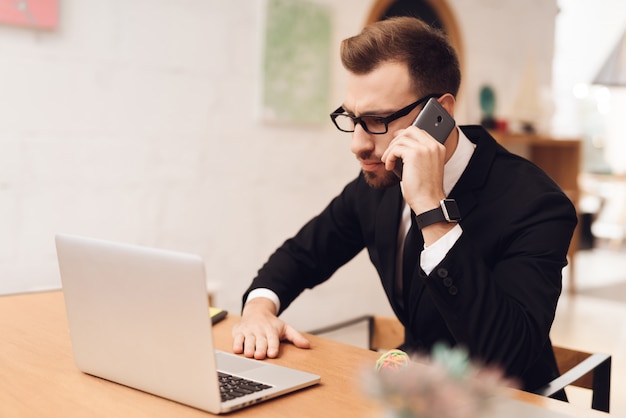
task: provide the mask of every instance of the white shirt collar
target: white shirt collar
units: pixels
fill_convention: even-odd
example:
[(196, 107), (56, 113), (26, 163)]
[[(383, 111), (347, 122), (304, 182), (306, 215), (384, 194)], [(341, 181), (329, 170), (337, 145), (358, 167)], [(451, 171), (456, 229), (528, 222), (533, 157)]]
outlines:
[(455, 151), (451, 157), (446, 163), (444, 167), (443, 189), (446, 196), (448, 196), (453, 188), (456, 184), (467, 167), (475, 149), (476, 145), (469, 140), (462, 130), (457, 127), (459, 134), (458, 143)]

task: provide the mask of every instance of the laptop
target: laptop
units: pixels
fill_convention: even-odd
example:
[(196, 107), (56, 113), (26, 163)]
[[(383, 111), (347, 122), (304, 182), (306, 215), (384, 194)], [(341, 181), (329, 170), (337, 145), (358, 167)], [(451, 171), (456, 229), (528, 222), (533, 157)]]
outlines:
[[(60, 234), (55, 237), (58, 260), (75, 364), (83, 372), (206, 411), (216, 414), (228, 412), (319, 383), (321, 376), (220, 351), (214, 349), (203, 260), (195, 255), (112, 242), (73, 235)], [(232, 385), (243, 380), (244, 389), (234, 389)], [(219, 389), (222, 383), (227, 389)]]

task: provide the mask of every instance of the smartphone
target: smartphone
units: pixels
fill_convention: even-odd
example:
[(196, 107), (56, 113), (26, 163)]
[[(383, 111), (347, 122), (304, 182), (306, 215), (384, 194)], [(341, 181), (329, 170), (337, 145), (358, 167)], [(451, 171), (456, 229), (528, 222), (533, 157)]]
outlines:
[[(412, 125), (421, 128), (431, 135), (434, 139), (443, 144), (450, 134), (455, 125), (455, 121), (452, 117), (435, 98), (430, 98), (415, 120)], [(397, 159), (393, 172), (402, 180), (402, 171), (403, 163), (401, 159)]]

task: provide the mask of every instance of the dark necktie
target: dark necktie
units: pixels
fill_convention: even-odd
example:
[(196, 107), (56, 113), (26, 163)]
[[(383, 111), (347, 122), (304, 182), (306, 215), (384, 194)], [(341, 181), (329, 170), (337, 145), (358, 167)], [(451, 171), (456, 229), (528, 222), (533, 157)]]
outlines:
[(421, 231), (417, 225), (414, 212), (411, 209), (411, 226), (408, 232), (404, 243), (402, 269), (402, 293), (401, 297), (403, 302), (405, 301), (410, 291), (413, 276), (418, 263), (423, 245), (423, 239)]

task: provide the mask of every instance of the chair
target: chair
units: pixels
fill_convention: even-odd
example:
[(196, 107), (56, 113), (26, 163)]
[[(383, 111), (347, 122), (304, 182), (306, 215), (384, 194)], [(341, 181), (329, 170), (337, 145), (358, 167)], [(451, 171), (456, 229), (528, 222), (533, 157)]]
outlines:
[[(561, 376), (555, 379), (534, 393), (544, 396), (550, 396), (570, 385), (592, 390), (592, 408), (609, 413), (610, 395), (611, 365), (611, 356), (603, 353), (589, 353), (558, 346), (553, 346), (555, 355)], [(363, 315), (343, 322), (310, 331), (309, 333), (317, 335), (336, 331), (354, 325), (365, 322), (368, 330), (369, 349), (376, 351), (393, 349), (401, 345), (404, 340), (404, 329), (402, 324), (395, 318), (385, 316), (369, 315)]]
[(611, 363), (611, 356), (603, 353), (589, 353), (558, 346), (553, 346), (558, 366), (561, 376), (555, 379), (535, 392), (540, 395), (549, 396), (562, 389), (570, 385), (592, 390), (592, 408), (598, 410), (609, 412), (610, 398)]

